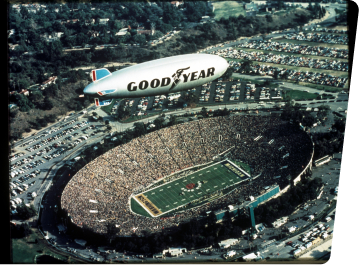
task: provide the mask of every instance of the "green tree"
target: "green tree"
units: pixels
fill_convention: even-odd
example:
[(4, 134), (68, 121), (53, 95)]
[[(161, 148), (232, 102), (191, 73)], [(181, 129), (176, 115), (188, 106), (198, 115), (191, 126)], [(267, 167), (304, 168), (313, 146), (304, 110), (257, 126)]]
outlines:
[(222, 78), (224, 78), (226, 80), (230, 79), (234, 71), (233, 67), (229, 67), (223, 75)]
[(30, 207), (27, 207), (23, 202), (17, 207), (16, 211), (17, 210), (19, 218), (23, 220), (26, 220), (36, 215), (36, 211), (34, 207), (34, 205), (30, 205)]
[(240, 72), (244, 71), (245, 73), (249, 73), (252, 69), (253, 61), (247, 60), (245, 60), (241, 62), (241, 65), (239, 70)]
[(159, 129), (163, 127), (164, 119), (163, 117), (157, 117), (154, 121), (154, 125), (155, 125), (157, 129)]
[(50, 99), (49, 97), (45, 97), (43, 105), (43, 109), (46, 110), (50, 110), (52, 109), (54, 105)]
[(145, 126), (143, 122), (137, 122), (135, 123), (134, 124), (134, 136), (137, 137), (141, 136), (146, 134), (146, 130)]
[(25, 112), (29, 111), (29, 110), (34, 108), (35, 107), (33, 103), (25, 96), (21, 94), (17, 94), (16, 97), (16, 101), (20, 111)]
[(207, 109), (204, 107), (203, 107), (200, 112), (200, 113), (203, 117), (207, 117), (208, 115)]

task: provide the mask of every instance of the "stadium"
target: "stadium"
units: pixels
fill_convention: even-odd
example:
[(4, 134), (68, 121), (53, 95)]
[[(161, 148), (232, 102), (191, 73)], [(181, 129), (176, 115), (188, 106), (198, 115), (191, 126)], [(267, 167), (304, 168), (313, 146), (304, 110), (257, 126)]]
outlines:
[(219, 209), (230, 204), (236, 204), (252, 196), (258, 195), (266, 186), (279, 185), (282, 192), (288, 188), (290, 181), (296, 182), (311, 166), (313, 155), (313, 144), (309, 135), (301, 129), (299, 125), (291, 124), (275, 117), (255, 115), (232, 115), (234, 116), (216, 117), (193, 121), (164, 128), (134, 139), (124, 145), (120, 145), (93, 160), (76, 173), (67, 184), (61, 196), (61, 206), (68, 214), (74, 224), (80, 227), (85, 226), (98, 233), (106, 233), (107, 223), (114, 223), (120, 230), (118, 236), (129, 236), (134, 233), (139, 234), (144, 230), (155, 232), (178, 225), (211, 210)]

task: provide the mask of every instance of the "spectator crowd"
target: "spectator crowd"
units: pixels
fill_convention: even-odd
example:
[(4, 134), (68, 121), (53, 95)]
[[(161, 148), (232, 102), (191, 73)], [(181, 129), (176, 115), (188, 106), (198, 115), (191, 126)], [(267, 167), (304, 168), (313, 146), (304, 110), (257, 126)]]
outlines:
[[(278, 184), (282, 189), (289, 184), (288, 175), (294, 180), (310, 161), (313, 146), (309, 136), (296, 125), (289, 124), (279, 119), (263, 116), (231, 116), (210, 118), (172, 126), (156, 131), (134, 139), (127, 144), (118, 146), (93, 160), (75, 174), (64, 189), (61, 198), (61, 206), (69, 215), (73, 223), (81, 227), (86, 226), (99, 233), (106, 233), (106, 224), (114, 222), (120, 230), (120, 235), (127, 236), (147, 229), (153, 232), (170, 227), (198, 216), (205, 211), (218, 209), (231, 204), (235, 204), (251, 195), (256, 195), (263, 187)], [(248, 164), (251, 168), (252, 180), (243, 184), (232, 192), (205, 205), (180, 212), (171, 217), (148, 218), (134, 213), (130, 210), (131, 206), (131, 197), (165, 177), (175, 172), (197, 165), (214, 161), (215, 157), (224, 152), (228, 158)]]

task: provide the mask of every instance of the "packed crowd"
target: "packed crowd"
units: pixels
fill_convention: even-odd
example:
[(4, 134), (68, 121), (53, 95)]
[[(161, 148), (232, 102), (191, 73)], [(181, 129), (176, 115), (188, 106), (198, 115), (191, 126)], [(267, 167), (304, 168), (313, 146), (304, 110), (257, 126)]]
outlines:
[(259, 49), (261, 50), (272, 51), (292, 53), (307, 55), (321, 56), (337, 58), (341, 58), (348, 59), (349, 57), (349, 50), (347, 49), (332, 48), (317, 46), (313, 46), (287, 43), (283, 42), (267, 41), (250, 41), (252, 42), (240, 43), (237, 47), (244, 48)]
[[(322, 85), (332, 86), (339, 87), (345, 87), (349, 77), (342, 77), (334, 76), (329, 74), (314, 72), (308, 72), (298, 71), (271, 66), (265, 65), (255, 64), (251, 64), (251, 69), (250, 74), (266, 75), (273, 76), (277, 71), (277, 79), (286, 79), (297, 82), (304, 82)], [(241, 69), (241, 63), (236, 61), (229, 61), (229, 65), (233, 67), (235, 73), (237, 72), (241, 73), (245, 72)]]
[(241, 50), (237, 51), (235, 56), (228, 56), (231, 58), (239, 58), (254, 61), (272, 63), (284, 65), (322, 69), (332, 70), (339, 71), (348, 71), (348, 62), (343, 62), (335, 60), (327, 59), (322, 60), (306, 57), (301, 57), (292, 55), (280, 54), (265, 53), (256, 51), (250, 52)]
[(346, 35), (325, 34), (317, 33), (306, 33), (301, 32), (297, 33), (289, 33), (284, 35), (284, 38), (289, 39), (295, 40), (306, 41), (322, 43), (338, 44), (347, 45), (348, 43), (348, 36)]
[[(212, 118), (186, 123), (165, 128), (135, 139), (124, 145), (116, 147), (90, 162), (74, 175), (65, 188), (61, 197), (61, 207), (66, 210), (75, 224), (81, 227), (86, 226), (99, 233), (106, 233), (106, 224), (113, 222), (119, 227), (121, 235), (129, 235), (140, 232), (145, 229), (156, 231), (173, 226), (197, 216), (204, 211), (216, 209), (232, 203), (236, 203), (250, 195), (256, 195), (263, 187), (278, 184), (282, 188), (288, 185), (287, 176), (296, 177), (310, 161), (312, 150), (312, 144), (307, 134), (296, 126), (288, 124), (278, 119), (261, 116), (229, 116)], [(154, 183), (158, 180), (174, 172), (196, 165), (213, 161), (214, 157), (230, 149), (230, 159), (243, 161), (251, 166), (254, 179), (227, 195), (195, 209), (186, 210), (168, 218), (149, 218), (132, 213), (130, 209), (131, 195)]]

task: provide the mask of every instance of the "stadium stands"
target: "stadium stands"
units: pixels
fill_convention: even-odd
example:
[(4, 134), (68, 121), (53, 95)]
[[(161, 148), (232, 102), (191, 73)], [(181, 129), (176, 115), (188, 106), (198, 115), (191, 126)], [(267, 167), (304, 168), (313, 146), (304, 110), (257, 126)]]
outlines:
[[(266, 186), (278, 184), (281, 189), (289, 184), (288, 175), (295, 179), (311, 161), (313, 147), (310, 137), (297, 126), (285, 122), (277, 118), (262, 116), (237, 116), (217, 117), (194, 121), (165, 128), (135, 139), (124, 145), (118, 146), (93, 160), (75, 174), (64, 189), (61, 198), (61, 206), (71, 217), (72, 222), (81, 227), (85, 225), (98, 233), (106, 233), (106, 225), (110, 222), (114, 222), (120, 229), (119, 235), (127, 236), (148, 229), (154, 232), (197, 217), (200, 213), (232, 204), (236, 204), (251, 195), (255, 195)], [(219, 198), (206, 205), (176, 213), (173, 217), (150, 218), (138, 215), (131, 211), (131, 195), (148, 187), (160, 179), (180, 170), (197, 165), (211, 162), (215, 157), (229, 149), (226, 157), (235, 161), (243, 161), (251, 166), (251, 175), (258, 177), (243, 185), (227, 195)]]

